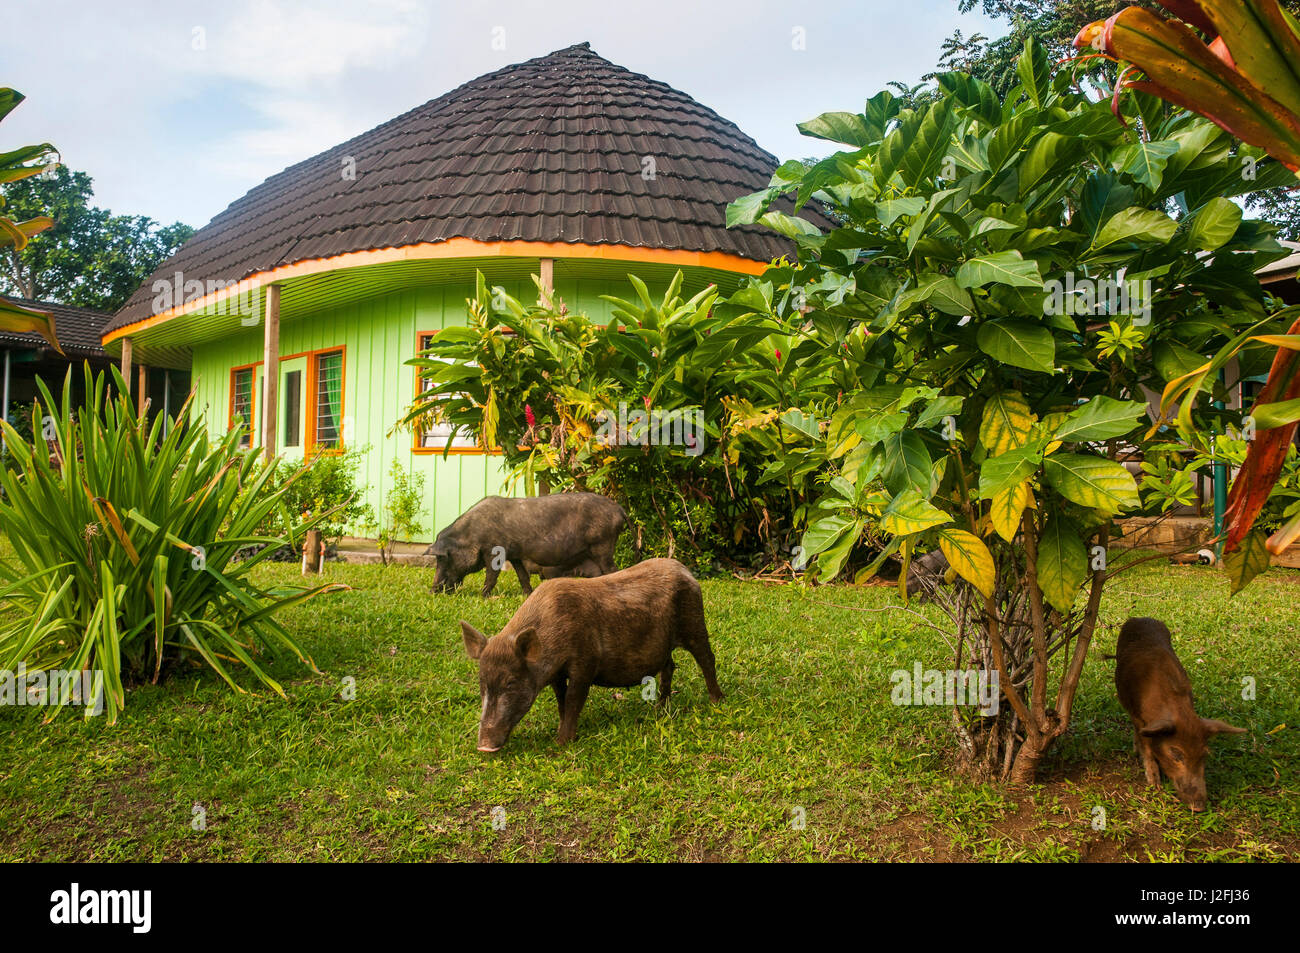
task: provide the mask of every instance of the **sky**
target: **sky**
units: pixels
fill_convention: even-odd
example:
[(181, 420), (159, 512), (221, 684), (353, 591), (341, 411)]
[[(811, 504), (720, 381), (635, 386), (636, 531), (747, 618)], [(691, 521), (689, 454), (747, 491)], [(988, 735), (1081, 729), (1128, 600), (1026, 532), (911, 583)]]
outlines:
[(596, 53), (621, 66), (668, 83), (718, 112), (783, 160), (826, 154), (834, 147), (799, 135), (795, 124), (827, 110), (860, 110), (865, 99), (896, 79), (914, 83), (935, 66), (941, 43), (955, 29), (997, 36), (1007, 31), (978, 14), (958, 15), (957, 0), (860, 0), (856, 2), (709, 0), (499, 2), (402, 0), (6, 0), (6, 28), (0, 35), (0, 84), (23, 92), (28, 99), (0, 124), (0, 151), (45, 141), (53, 143), (68, 166), (93, 176), (96, 204), (119, 214), (140, 214), (199, 227), (266, 178), (487, 72), (588, 40)]

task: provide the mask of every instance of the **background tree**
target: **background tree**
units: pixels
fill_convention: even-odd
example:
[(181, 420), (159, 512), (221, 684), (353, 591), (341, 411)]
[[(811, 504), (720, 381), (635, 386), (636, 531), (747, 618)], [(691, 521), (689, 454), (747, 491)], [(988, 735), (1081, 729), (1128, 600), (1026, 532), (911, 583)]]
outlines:
[[(57, 152), (50, 143), (40, 143), (0, 153), (0, 184), (13, 183), (39, 174), (49, 164), (53, 162)], [(0, 328), (8, 331), (27, 332), (36, 331), (44, 337), (58, 350), (53, 315), (7, 302), (0, 302)], [(5, 196), (0, 192), (0, 250), (11, 248), (20, 250), (29, 243), (33, 235), (51, 227), (53, 223), (51, 218), (39, 212), (25, 220), (15, 220), (6, 208)], [(0, 88), (0, 121), (23, 101), (23, 95), (12, 88)]]
[[(964, 39), (958, 30), (943, 45), (939, 62), (941, 70), (963, 70), (989, 83), (1000, 96), (1017, 84), (1016, 65), (1025, 42), (1031, 37), (1043, 46), (1049, 58), (1058, 61), (1077, 55), (1070, 45), (1078, 32), (1087, 24), (1110, 17), (1125, 6), (1139, 6), (1167, 15), (1166, 10), (1155, 0), (1139, 0), (1131, 4), (1115, 0), (956, 0), (962, 14), (978, 8), (986, 15), (1006, 22), (1010, 29), (1005, 36), (988, 39), (979, 34)], [(1274, 189), (1255, 193), (1244, 198), (1247, 208), (1261, 218), (1278, 226), (1280, 238), (1300, 241), (1300, 198), (1295, 189)], [(1117, 72), (1112, 64), (1096, 59), (1091, 74), (1100, 85), (1110, 86)], [(1282, 6), (1295, 15), (1300, 15), (1300, 0), (1283, 0)]]
[(48, 214), (55, 224), (20, 248), (6, 248), (0, 276), (0, 290), (14, 296), (112, 312), (119, 309), (149, 275), (195, 232), (192, 227), (178, 222), (163, 227), (147, 216), (117, 215), (92, 205), (93, 181), (88, 174), (59, 166), (51, 172), (10, 183), (3, 188), (6, 204), (17, 216)]

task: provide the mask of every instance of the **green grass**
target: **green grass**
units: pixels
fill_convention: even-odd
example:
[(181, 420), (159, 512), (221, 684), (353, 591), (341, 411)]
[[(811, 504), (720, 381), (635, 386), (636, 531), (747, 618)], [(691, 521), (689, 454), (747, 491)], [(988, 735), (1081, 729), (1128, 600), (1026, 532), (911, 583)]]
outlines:
[[(476, 752), (477, 672), (462, 649), (457, 619), (496, 632), (522, 602), (516, 583), (503, 574), (496, 595), (431, 596), (429, 569), (331, 565), (327, 576), (356, 588), (291, 610), (283, 620), (325, 673), (318, 677), (289, 660), (271, 665), (289, 695), (234, 694), (208, 671), (183, 672), (161, 687), (136, 687), (117, 726), (65, 712), (45, 726), (39, 708), (0, 708), (0, 860), (407, 860), (428, 859), (857, 860), (1199, 860), (1300, 859), (1300, 716), (1297, 712), (1300, 573), (1274, 571), (1231, 601), (1219, 572), (1154, 563), (1118, 578), (1109, 591), (1070, 733), (1044, 766), (1040, 786), (1017, 791), (952, 775), (944, 711), (890, 705), (890, 672), (896, 668), (949, 667), (947, 648), (937, 634), (901, 611), (894, 589), (836, 586), (810, 589), (723, 580), (703, 582), (706, 608), (725, 702), (711, 707), (697, 666), (681, 652), (670, 709), (660, 714), (634, 690), (593, 689), (573, 745), (556, 748), (557, 710), (548, 689), (497, 757)], [(1165, 618), (1193, 681), (1200, 713), (1244, 725), (1250, 733), (1219, 740), (1207, 775), (1212, 809), (1194, 817), (1166, 789), (1147, 791), (1112, 684), (1115, 626), (1131, 613)], [(295, 580), (297, 567), (280, 565), (258, 570), (268, 579)], [(191, 829), (194, 804), (206, 810), (206, 831)], [(1240, 697), (1245, 676), (1256, 679), (1256, 700)], [(345, 676), (356, 679), (356, 700), (340, 697)], [(1098, 805), (1107, 813), (1104, 832), (1089, 826)], [(493, 830), (492, 808), (504, 808), (505, 828)], [(803, 808), (806, 827), (792, 826), (793, 809)]]

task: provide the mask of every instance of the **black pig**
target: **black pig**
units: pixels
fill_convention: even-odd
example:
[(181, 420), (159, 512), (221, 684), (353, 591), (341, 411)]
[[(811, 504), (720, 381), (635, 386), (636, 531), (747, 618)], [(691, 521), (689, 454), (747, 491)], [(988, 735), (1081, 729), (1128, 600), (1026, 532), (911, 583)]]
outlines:
[(659, 704), (669, 698), (674, 667), (672, 652), (677, 646), (687, 649), (700, 666), (712, 701), (724, 698), (716, 679), (714, 658), (707, 633), (700, 586), (687, 568), (673, 559), (650, 559), (625, 570), (591, 579), (555, 579), (544, 581), (498, 634), (488, 639), (466, 621), (460, 621), (466, 653), (478, 661), (481, 702), (478, 751), (497, 752), (546, 686), (553, 687), (561, 715), (557, 742), (563, 745), (575, 737), (578, 718), (591, 686), (614, 687), (638, 685), (644, 677), (660, 674)]
[(614, 559), (616, 541), (628, 519), (619, 504), (597, 493), (573, 492), (523, 498), (485, 497), (439, 534), (427, 552), (437, 558), (437, 571), (433, 592), (445, 592), (457, 589), (467, 574), (485, 569), (483, 596), (489, 596), (506, 561), (511, 564), (525, 593), (532, 593), (528, 568), (546, 567), (542, 575), (595, 574), (612, 573), (617, 569)]

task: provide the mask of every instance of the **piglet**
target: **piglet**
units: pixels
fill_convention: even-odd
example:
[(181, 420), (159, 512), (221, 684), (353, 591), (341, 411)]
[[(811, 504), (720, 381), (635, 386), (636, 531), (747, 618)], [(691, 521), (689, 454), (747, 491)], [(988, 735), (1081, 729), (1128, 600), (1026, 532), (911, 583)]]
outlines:
[(639, 685), (644, 677), (659, 674), (658, 699), (661, 705), (671, 693), (674, 648), (686, 648), (702, 669), (711, 700), (717, 702), (724, 698), (716, 680), (715, 662), (706, 627), (700, 585), (685, 566), (673, 559), (651, 559), (619, 572), (592, 578), (557, 578), (546, 580), (531, 594), (501, 631), (489, 639), (467, 622), (460, 622), (466, 653), (478, 662), (481, 703), (478, 751), (497, 752), (546, 686), (553, 687), (561, 715), (557, 742), (563, 745), (575, 737), (578, 718), (591, 686), (614, 687)]
[(1136, 744), (1149, 785), (1160, 786), (1162, 769), (1173, 783), (1177, 797), (1195, 813), (1205, 810), (1207, 803), (1204, 769), (1209, 740), (1219, 733), (1242, 733), (1246, 730), (1218, 720), (1200, 718), (1194, 710), (1189, 677), (1172, 648), (1170, 632), (1161, 621), (1151, 618), (1129, 618), (1120, 631), (1116, 656), (1115, 682), (1120, 703), (1129, 714), (1134, 727)]

